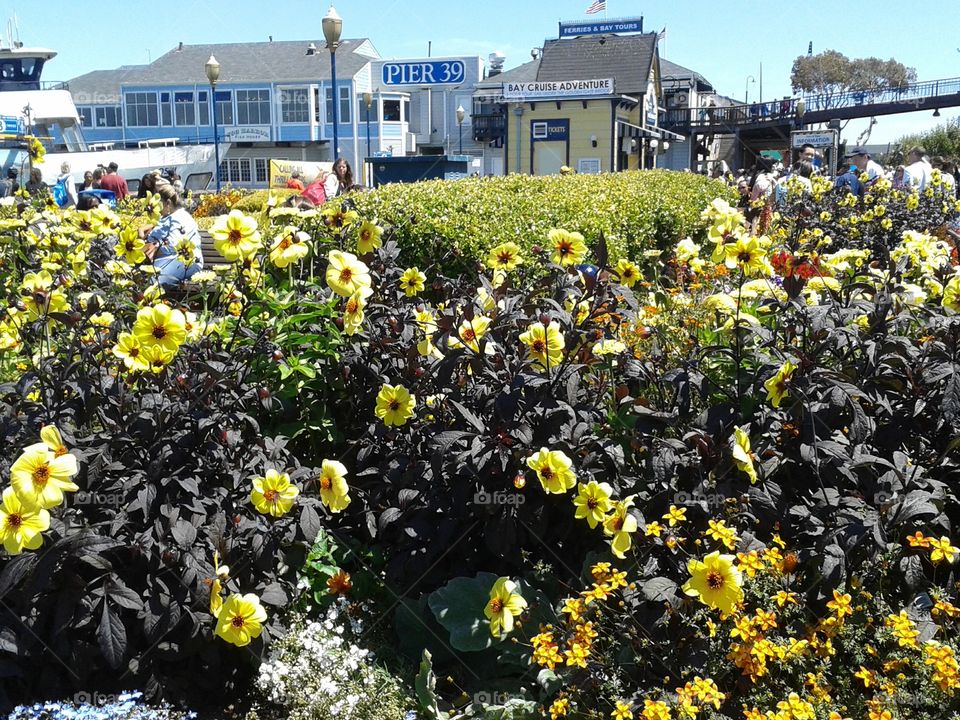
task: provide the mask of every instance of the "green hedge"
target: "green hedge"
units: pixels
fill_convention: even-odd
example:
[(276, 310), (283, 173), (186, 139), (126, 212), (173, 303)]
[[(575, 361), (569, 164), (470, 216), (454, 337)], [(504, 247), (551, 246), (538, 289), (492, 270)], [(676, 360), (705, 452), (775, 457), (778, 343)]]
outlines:
[(695, 174), (660, 170), (611, 174), (533, 177), (524, 175), (386, 185), (374, 191), (354, 196), (361, 214), (377, 218), (380, 223), (398, 227), (397, 239), (407, 264), (429, 265), (450, 248), (458, 250), (465, 259), (484, 258), (488, 249), (509, 240), (526, 249), (546, 242), (547, 232), (555, 227), (583, 233), (590, 243), (602, 232), (608, 239), (612, 258), (627, 256), (636, 260), (644, 250), (668, 246), (689, 235), (698, 238), (705, 230), (699, 214), (716, 196), (733, 198), (735, 193), (722, 183)]
[[(409, 184), (392, 184), (353, 196), (360, 214), (397, 229), (396, 239), (403, 252), (404, 264), (427, 267), (438, 261), (449, 250), (456, 250), (460, 258), (443, 262), (442, 272), (462, 271), (485, 257), (489, 249), (503, 242), (514, 241), (527, 250), (538, 244), (546, 245), (548, 230), (558, 228), (581, 232), (591, 245), (602, 231), (607, 240), (612, 260), (625, 256), (638, 261), (643, 251), (657, 247), (664, 249), (686, 236), (701, 237), (705, 229), (699, 213), (717, 196), (734, 199), (735, 193), (723, 183), (696, 174), (660, 170), (611, 174), (534, 177), (523, 175), (450, 181), (433, 180)], [(257, 191), (243, 198), (235, 207), (250, 214), (262, 211), (267, 198), (267, 191)], [(200, 228), (208, 229), (216, 218), (199, 218)], [(273, 191), (274, 195), (285, 196), (287, 191)]]

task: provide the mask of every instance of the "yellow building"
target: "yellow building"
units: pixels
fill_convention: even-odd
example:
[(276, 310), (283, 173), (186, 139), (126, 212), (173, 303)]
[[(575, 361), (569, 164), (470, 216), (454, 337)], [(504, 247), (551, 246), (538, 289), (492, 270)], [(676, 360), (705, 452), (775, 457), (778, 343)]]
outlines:
[(503, 168), (503, 173), (555, 174), (564, 166), (581, 173), (597, 173), (656, 166), (657, 149), (663, 142), (678, 137), (661, 129), (658, 124), (662, 93), (656, 33), (628, 35), (604, 34), (549, 40), (532, 61), (504, 73), (492, 75), (475, 86), (473, 122), (476, 139), (487, 142), (491, 153), (500, 153), (501, 160), (487, 165)]

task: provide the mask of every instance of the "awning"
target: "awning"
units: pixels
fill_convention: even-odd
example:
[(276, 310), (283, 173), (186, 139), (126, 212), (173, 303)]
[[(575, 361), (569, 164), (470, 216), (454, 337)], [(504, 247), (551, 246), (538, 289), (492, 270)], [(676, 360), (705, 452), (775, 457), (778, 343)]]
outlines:
[(618, 118), (617, 123), (622, 126), (621, 133), (622, 137), (663, 139), (676, 142), (683, 142), (687, 137), (658, 127), (644, 127), (630, 123)]

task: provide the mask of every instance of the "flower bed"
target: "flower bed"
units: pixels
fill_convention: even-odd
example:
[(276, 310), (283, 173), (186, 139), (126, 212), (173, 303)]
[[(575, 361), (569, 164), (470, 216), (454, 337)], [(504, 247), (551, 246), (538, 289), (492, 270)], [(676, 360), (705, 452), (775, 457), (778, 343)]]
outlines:
[[(617, 214), (582, 225), (541, 224), (550, 204), (509, 236), (470, 237), (484, 271), (445, 274), (419, 260), (410, 225), (392, 225), (373, 194), (305, 213), (269, 207), (219, 216), (209, 230), (227, 264), (200, 277), (198, 292), (165, 294), (152, 282), (134, 231), (156, 211), (151, 200), (83, 213), (20, 205), (0, 207), (0, 267), (9, 303), (0, 319), (1, 477), (8, 478), (0, 519), (6, 556), (0, 562), (2, 704), (139, 687), (148, 695), (210, 712), (236, 702), (258, 717), (401, 717), (412, 708), (430, 720), (472, 716), (762, 719), (938, 717), (959, 710), (953, 532), (956, 426), (960, 413), (960, 276), (944, 224), (960, 210), (936, 182), (926, 194), (896, 192), (881, 182), (859, 203), (816, 183), (811, 196), (792, 188), (785, 205), (754, 233), (723, 199), (705, 199), (688, 222), (703, 235), (618, 245)], [(601, 198), (601, 184), (626, 198), (644, 175), (563, 178), (564, 197)], [(408, 190), (404, 201), (426, 225), (438, 206)]]

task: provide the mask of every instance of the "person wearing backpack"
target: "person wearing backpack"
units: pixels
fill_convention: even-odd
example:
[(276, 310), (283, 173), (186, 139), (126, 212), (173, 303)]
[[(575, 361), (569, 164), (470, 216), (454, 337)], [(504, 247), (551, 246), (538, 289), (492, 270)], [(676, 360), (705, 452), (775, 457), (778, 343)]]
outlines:
[(69, 162), (63, 162), (61, 166), (61, 173), (51, 191), (59, 207), (74, 207), (77, 203), (77, 192), (75, 182), (70, 174), (71, 166)]

